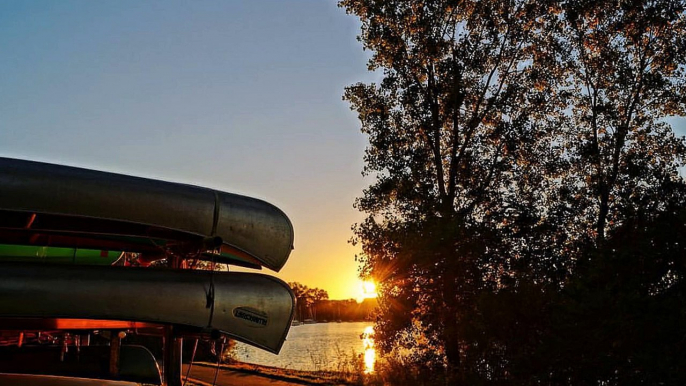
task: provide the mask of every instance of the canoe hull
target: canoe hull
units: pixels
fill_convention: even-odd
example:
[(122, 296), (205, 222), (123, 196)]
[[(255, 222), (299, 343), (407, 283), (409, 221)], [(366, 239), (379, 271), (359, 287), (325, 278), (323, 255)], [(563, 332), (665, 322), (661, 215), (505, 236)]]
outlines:
[(289, 330), (293, 316), (295, 299), (289, 287), (283, 281), (270, 276), (252, 273), (196, 271), (144, 268), (57, 265), (4, 263), (0, 267), (0, 318), (57, 318), (135, 321), (175, 325), (201, 329), (215, 329), (233, 338), (274, 353), (278, 353)]
[[(69, 224), (72, 234), (86, 233), (99, 227), (97, 220), (104, 220), (102, 228), (96, 231), (106, 235), (109, 229), (112, 234), (146, 237), (150, 232), (147, 226), (200, 237), (220, 237), (224, 243), (255, 258), (262, 266), (278, 271), (283, 267), (293, 247), (293, 230), (291, 222), (281, 210), (264, 201), (248, 197), (195, 186), (59, 165), (0, 157), (0, 210), (10, 213), (45, 214), (60, 217), (57, 225)], [(29, 230), (34, 222), (35, 216), (19, 225)], [(6, 225), (0, 220), (0, 228), (9, 228), (16, 233), (16, 224)], [(45, 231), (64, 230), (63, 228), (45, 229)], [(67, 221), (64, 216), (80, 219)]]

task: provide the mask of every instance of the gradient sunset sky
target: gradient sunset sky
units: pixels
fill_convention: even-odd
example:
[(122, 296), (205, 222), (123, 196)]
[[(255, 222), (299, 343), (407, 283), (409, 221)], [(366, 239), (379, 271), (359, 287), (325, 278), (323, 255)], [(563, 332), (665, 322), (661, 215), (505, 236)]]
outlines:
[(280, 207), (291, 219), (295, 229), (295, 248), (287, 265), (276, 277), (327, 290), (332, 298), (349, 298), (359, 296), (354, 247), (348, 244), (351, 225), (364, 217), (351, 206), (366, 184), (360, 173), (365, 142), (355, 115), (341, 99), (345, 85), (374, 79), (366, 70), (366, 55), (355, 38), (359, 30), (358, 20), (337, 7), (335, 1), (312, 0), (308, 1), (19, 1), (0, 2), (0, 156), (45, 161), (205, 186), (264, 199)]
[[(207, 1), (151, 1), (129, 0), (95, 1), (21, 1), (2, 0), (0, 10), (0, 156), (51, 162), (199, 185), (260, 198), (275, 204), (288, 214), (295, 228), (295, 251), (278, 277), (327, 290), (333, 299), (358, 297), (356, 249), (348, 243), (351, 225), (364, 217), (351, 206), (368, 182), (361, 177), (366, 139), (359, 131), (358, 119), (341, 98), (346, 85), (379, 79), (366, 71), (367, 54), (356, 39), (360, 22), (337, 7), (335, 0)], [(685, 125), (680, 120), (677, 133), (683, 136)]]

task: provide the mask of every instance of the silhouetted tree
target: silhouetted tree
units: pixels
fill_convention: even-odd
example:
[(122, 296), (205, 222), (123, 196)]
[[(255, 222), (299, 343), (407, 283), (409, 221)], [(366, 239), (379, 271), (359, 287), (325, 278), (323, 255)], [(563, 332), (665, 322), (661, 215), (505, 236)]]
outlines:
[[(297, 316), (299, 320), (303, 320), (308, 318), (312, 318), (316, 319), (316, 310), (313, 311), (313, 307), (316, 307), (316, 304), (321, 301), (328, 298), (328, 293), (324, 290), (317, 288), (310, 288), (298, 282), (289, 282), (288, 284), (291, 288), (296, 298)], [(303, 319), (303, 315), (306, 317)]]
[(656, 0), (627, 2), (574, 0), (562, 2), (564, 22), (560, 34), (565, 53), (555, 64), (567, 69), (567, 81), (572, 100), (564, 123), (566, 135), (563, 139), (567, 149), (568, 172), (561, 184), (566, 190), (561, 202), (575, 205), (574, 216), (569, 218), (587, 229), (576, 229), (574, 233), (584, 233), (600, 247), (607, 232), (622, 223), (621, 215), (633, 215), (638, 210), (654, 211), (661, 201), (655, 194), (662, 184), (669, 183), (677, 178), (677, 168), (684, 153), (684, 140), (675, 138), (664, 118), (672, 115), (685, 116), (684, 104), (686, 49), (686, 26), (683, 1)]
[(383, 71), (384, 79), (378, 84), (357, 84), (346, 88), (345, 97), (359, 114), (363, 132), (369, 136), (365, 173), (376, 176), (376, 181), (357, 202), (356, 206), (370, 216), (355, 228), (356, 240), (362, 244), (363, 254), (360, 258), (364, 275), (374, 276), (380, 283), (382, 299), (377, 334), (381, 347), (387, 351), (398, 345), (415, 346), (414, 334), (419, 334), (427, 341), (427, 354), (436, 358), (444, 357), (451, 372), (472, 364), (461, 363), (461, 348), (466, 342), (458, 330), (462, 318), (472, 310), (478, 291), (493, 285), (502, 263), (496, 249), (485, 240), (497, 237), (499, 224), (508, 220), (508, 202), (515, 198), (503, 193), (514, 183), (518, 162), (531, 163), (528, 145), (547, 133), (538, 126), (535, 117), (545, 117), (551, 101), (557, 98), (552, 87), (556, 78), (538, 69), (537, 47), (546, 42), (548, 4), (537, 1), (477, 1), (469, 2), (344, 0), (339, 3), (362, 21), (361, 42), (373, 53), (368, 68)]
[[(619, 383), (622, 359), (599, 340), (581, 339), (594, 354), (571, 350), (582, 357), (552, 355), (553, 347), (573, 342), (583, 330), (561, 328), (582, 317), (589, 337), (600, 335), (612, 324), (597, 323), (596, 330), (587, 321), (608, 321), (605, 306), (615, 298), (603, 294), (615, 285), (609, 276), (594, 282), (599, 268), (620, 260), (634, 266), (658, 258), (658, 251), (643, 247), (641, 254), (625, 258), (616, 244), (618, 233), (640, 219), (666, 218), (668, 207), (675, 211), (683, 204), (683, 182), (677, 172), (686, 154), (683, 139), (677, 139), (663, 119), (670, 115), (685, 115), (684, 70), (686, 51), (684, 1), (413, 1), (343, 0), (339, 4), (362, 21), (361, 43), (372, 53), (368, 69), (384, 73), (380, 83), (348, 86), (344, 97), (358, 114), (363, 132), (369, 136), (364, 173), (376, 179), (355, 205), (369, 216), (354, 228), (356, 241), (362, 245), (361, 266), (363, 276), (373, 276), (379, 284), (380, 306), (376, 332), (378, 346), (387, 353), (399, 347), (413, 350), (415, 362), (447, 369), (454, 382), (525, 382), (584, 383)], [(591, 283), (597, 291), (587, 292), (597, 307), (579, 309), (575, 290)], [(657, 271), (650, 274), (654, 280), (681, 283), (681, 276)], [(586, 358), (595, 358), (598, 368), (585, 378), (570, 375), (583, 373)], [(641, 224), (648, 228), (658, 226), (652, 220)], [(628, 366), (625, 375), (640, 368)]]
[(324, 290), (318, 288), (314, 288), (311, 295), (313, 302), (313, 315), (315, 320), (318, 320), (317, 313), (317, 309), (321, 302), (328, 299), (329, 297), (328, 293)]

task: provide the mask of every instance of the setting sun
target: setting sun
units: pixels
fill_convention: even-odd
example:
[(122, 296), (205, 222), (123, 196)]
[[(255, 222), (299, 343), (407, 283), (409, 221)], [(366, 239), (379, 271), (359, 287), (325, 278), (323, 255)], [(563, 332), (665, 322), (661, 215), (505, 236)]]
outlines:
[(377, 298), (376, 285), (373, 281), (359, 281), (359, 294), (357, 300), (358, 303), (361, 303), (364, 299), (373, 298)]

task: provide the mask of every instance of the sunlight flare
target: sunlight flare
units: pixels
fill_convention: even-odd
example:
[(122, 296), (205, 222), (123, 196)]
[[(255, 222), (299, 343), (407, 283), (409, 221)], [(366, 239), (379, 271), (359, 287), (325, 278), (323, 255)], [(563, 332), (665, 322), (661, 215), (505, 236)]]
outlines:
[(366, 299), (373, 298), (377, 298), (376, 285), (373, 281), (366, 280), (368, 281), (360, 281), (358, 285), (359, 289), (359, 294), (357, 298), (357, 302), (360, 303)]

